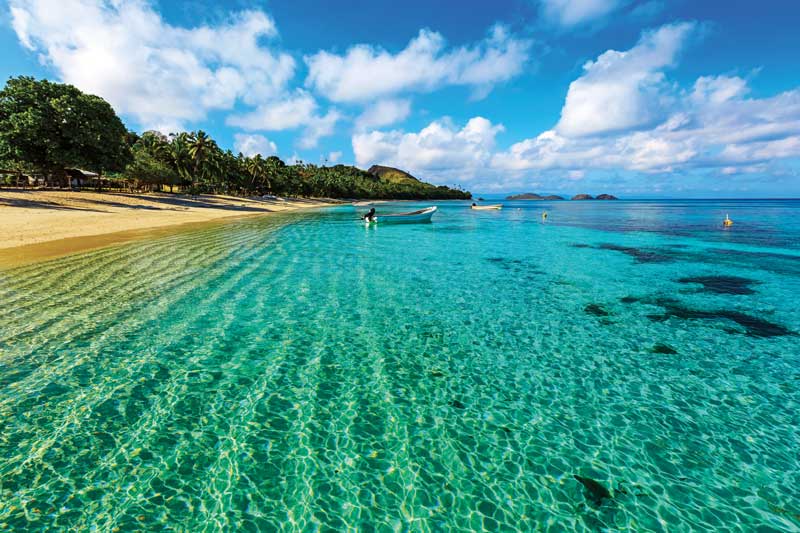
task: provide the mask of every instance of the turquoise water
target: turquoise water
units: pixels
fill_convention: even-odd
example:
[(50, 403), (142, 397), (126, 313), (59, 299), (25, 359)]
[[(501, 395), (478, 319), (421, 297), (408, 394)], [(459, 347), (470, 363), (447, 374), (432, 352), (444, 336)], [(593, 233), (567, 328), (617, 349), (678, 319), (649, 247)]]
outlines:
[[(358, 531), (800, 531), (800, 266), (800, 201), (509, 203), (501, 212), (473, 212), (460, 203), (442, 203), (431, 225), (363, 227), (350, 207), (241, 221), (118, 246), (0, 272), (0, 530)], [(720, 228), (726, 212), (735, 222), (733, 229)]]

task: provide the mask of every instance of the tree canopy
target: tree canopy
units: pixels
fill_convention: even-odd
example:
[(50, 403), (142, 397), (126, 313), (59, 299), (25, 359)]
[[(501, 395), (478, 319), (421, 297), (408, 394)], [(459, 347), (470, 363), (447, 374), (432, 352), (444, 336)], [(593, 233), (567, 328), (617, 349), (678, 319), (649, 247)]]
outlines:
[(146, 131), (140, 135), (128, 131), (109, 104), (97, 96), (86, 95), (73, 86), (36, 80), (29, 77), (11, 78), (0, 92), (0, 160), (10, 168), (31, 170), (49, 174), (63, 173), (64, 169), (76, 167), (121, 177), (145, 187), (160, 190), (178, 185), (186, 191), (249, 195), (270, 193), (295, 196), (384, 199), (470, 199), (468, 192), (443, 186), (430, 185), (399, 171), (401, 175), (372, 173), (347, 165), (321, 166), (299, 162), (289, 166), (276, 156), (244, 155), (221, 149), (215, 140), (205, 131), (182, 132), (165, 135), (156, 131)]
[(0, 92), (0, 159), (19, 163), (32, 170), (57, 173), (65, 168), (76, 167), (98, 172), (121, 170), (131, 159), (128, 143), (128, 132), (110, 105), (100, 97), (85, 94), (73, 86), (50, 82), (46, 80), (38, 81), (31, 77), (11, 78)]

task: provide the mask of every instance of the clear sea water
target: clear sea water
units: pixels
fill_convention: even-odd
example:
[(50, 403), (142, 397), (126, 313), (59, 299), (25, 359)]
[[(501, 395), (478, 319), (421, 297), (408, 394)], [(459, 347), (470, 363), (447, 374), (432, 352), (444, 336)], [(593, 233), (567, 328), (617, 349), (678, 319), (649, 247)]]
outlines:
[[(623, 201), (615, 202), (508, 202), (500, 212), (473, 212), (463, 203), (441, 203), (431, 225), (363, 227), (352, 207), (242, 220), (0, 271), (0, 530), (167, 531), (800, 531), (800, 205), (800, 201)], [(379, 205), (379, 209), (409, 209), (428, 204)], [(736, 222), (731, 229), (720, 226), (726, 212)]]

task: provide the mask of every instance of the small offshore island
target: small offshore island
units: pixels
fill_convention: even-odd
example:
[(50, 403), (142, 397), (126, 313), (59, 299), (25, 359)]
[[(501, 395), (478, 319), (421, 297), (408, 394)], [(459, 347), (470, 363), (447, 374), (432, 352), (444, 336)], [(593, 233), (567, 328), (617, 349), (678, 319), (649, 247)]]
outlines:
[[(522, 194), (511, 195), (504, 198), (507, 200), (521, 200), (544, 201), (557, 201), (566, 200), (564, 197), (556, 195), (547, 195), (545, 196), (534, 193), (524, 193)], [(570, 200), (619, 200), (616, 196), (609, 194), (601, 194), (595, 197), (588, 194), (578, 194), (571, 197)]]

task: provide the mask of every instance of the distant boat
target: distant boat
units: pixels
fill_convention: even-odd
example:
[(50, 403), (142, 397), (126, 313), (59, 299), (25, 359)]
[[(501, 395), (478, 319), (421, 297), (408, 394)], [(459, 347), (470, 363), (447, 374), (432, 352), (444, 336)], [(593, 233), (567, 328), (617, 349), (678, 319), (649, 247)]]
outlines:
[(433, 215), (437, 208), (436, 206), (426, 208), (412, 212), (391, 214), (379, 215), (376, 216), (376, 222), (384, 224), (421, 223), (425, 223), (430, 222)]
[(729, 227), (733, 225), (733, 221), (730, 219), (728, 214), (726, 214), (726, 216), (723, 222), (723, 226), (725, 227)]
[(503, 208), (502, 204), (496, 204), (492, 205), (484, 205), (486, 206), (473, 205), (472, 204), (471, 209), (476, 210), (499, 210)]

